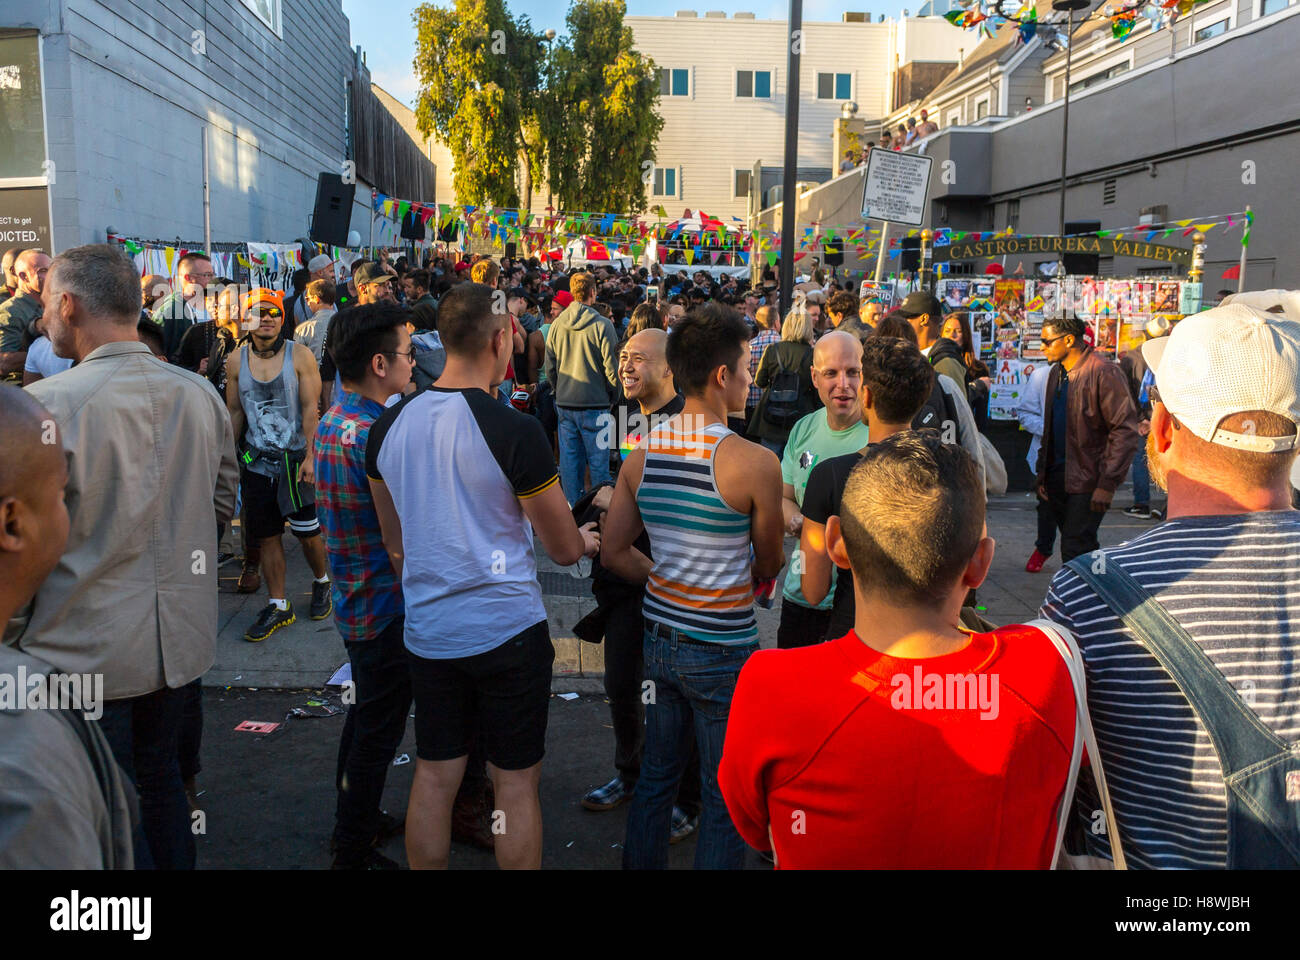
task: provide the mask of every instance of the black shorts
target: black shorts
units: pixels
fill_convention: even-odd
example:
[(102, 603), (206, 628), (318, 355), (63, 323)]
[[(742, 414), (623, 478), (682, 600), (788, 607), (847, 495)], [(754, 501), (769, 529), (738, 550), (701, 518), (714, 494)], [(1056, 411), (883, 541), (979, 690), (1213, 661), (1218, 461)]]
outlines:
[(303, 507), (286, 516), (282, 514), (279, 504), (279, 488), (280, 478), (271, 478), (245, 469), (241, 471), (242, 502), (244, 509), (244, 522), (248, 525), (245, 535), (255, 541), (282, 536), (286, 520), (294, 536), (304, 539), (319, 535), (320, 529), (314, 502)]
[(540, 621), (488, 652), (461, 658), (436, 660), (419, 657), (408, 650), (415, 715), (416, 755), (424, 761), (445, 761), (468, 755), (472, 738), (478, 735), (485, 758), (501, 770), (523, 770), (540, 762), (544, 755), (554, 651), (547, 621)]

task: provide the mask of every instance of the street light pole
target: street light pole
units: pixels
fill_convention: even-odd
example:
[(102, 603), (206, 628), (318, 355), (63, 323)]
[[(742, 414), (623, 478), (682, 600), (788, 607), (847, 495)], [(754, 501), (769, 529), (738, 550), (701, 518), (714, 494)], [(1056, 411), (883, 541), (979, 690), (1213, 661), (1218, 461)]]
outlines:
[(780, 271), (780, 287), (781, 317), (789, 311), (792, 301), (794, 272), (793, 268), (797, 211), (796, 185), (798, 149), (799, 74), (802, 45), (802, 0), (790, 0), (788, 28), (787, 90), (785, 124)]
[(1072, 37), (1074, 24), (1073, 15), (1075, 11), (1087, 8), (1090, 4), (1088, 0), (1053, 0), (1052, 6), (1055, 11), (1064, 11), (1068, 13), (1065, 53), (1065, 73), (1064, 82), (1062, 147), (1059, 208), (1059, 235), (1065, 236), (1065, 214), (1068, 149), (1068, 136), (1070, 81), (1070, 63), (1072, 48)]

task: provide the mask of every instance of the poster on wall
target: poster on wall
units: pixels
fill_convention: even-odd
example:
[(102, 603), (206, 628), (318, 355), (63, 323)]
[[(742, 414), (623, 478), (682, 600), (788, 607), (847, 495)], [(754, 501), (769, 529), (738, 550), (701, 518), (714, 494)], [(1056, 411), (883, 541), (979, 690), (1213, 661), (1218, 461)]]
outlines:
[(1012, 359), (1019, 359), (1020, 347), (1020, 328), (1018, 324), (1006, 323), (997, 327), (996, 334), (997, 349), (996, 356), (1000, 366), (1001, 360)]
[(1019, 326), (1024, 316), (1024, 288), (1025, 282), (1020, 279), (1005, 279), (996, 281), (994, 289), (994, 303), (999, 315), (999, 324), (1009, 323)]
[(1151, 314), (1172, 314), (1178, 312), (1179, 304), (1179, 292), (1180, 284), (1176, 281), (1160, 281), (1155, 284), (1150, 310)]
[(989, 405), (989, 419), (1003, 421), (1016, 419), (1020, 396), (1022, 363), (1019, 359), (1007, 358), (998, 358), (994, 371), (993, 383), (990, 388)]
[(980, 346), (978, 352), (979, 359), (989, 365), (996, 355), (995, 326), (995, 314), (988, 312), (970, 313), (972, 333), (972, 337), (978, 337)]
[(1022, 331), (1021, 354), (1021, 360), (1039, 360), (1043, 359), (1041, 340), (1042, 330), (1044, 322), (1042, 313), (1029, 313), (1026, 318)]
[(1118, 352), (1121, 357), (1130, 351), (1137, 350), (1145, 340), (1145, 320), (1133, 320), (1122, 323), (1119, 336)]
[(0, 189), (0, 248), (25, 247), (41, 249), (52, 255), (56, 252), (53, 244), (47, 186)]
[(970, 285), (969, 281), (961, 280), (945, 280), (943, 295), (945, 305), (950, 309), (959, 309), (967, 303)]

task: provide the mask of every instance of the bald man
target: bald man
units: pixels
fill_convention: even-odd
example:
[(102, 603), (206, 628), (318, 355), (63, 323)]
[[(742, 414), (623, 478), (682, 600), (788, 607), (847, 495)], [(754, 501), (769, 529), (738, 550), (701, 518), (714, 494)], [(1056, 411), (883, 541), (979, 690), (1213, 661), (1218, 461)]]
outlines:
[[(821, 408), (800, 419), (791, 430), (782, 458), (783, 510), (787, 533), (798, 538), (802, 527), (801, 507), (808, 478), (816, 464), (830, 458), (856, 452), (868, 444), (868, 429), (862, 421), (859, 391), (862, 380), (863, 346), (857, 336), (840, 329), (825, 334), (814, 346), (812, 380), (822, 404)], [(830, 623), (832, 590), (818, 605), (811, 605), (803, 596), (800, 586), (801, 566), (792, 561), (785, 581), (777, 643), (783, 649), (821, 642)]]
[(151, 314), (158, 302), (173, 292), (169, 281), (165, 276), (154, 274), (147, 274), (141, 277), (142, 305), (144, 311)]
[[(0, 701), (0, 869), (130, 869), (133, 865), (130, 816), (124, 780), (97, 723), (84, 714), (95, 712), (88, 700), (75, 705), (84, 709), (23, 709), (35, 682), (48, 691), (57, 689), (45, 680), (54, 668), (15, 646), (0, 645), (0, 681), (21, 691), (19, 703)], [(5, 623), (27, 605), (59, 560), (69, 535), (69, 518), (63, 495), (68, 473), (60, 436), (52, 416), (29, 393), (0, 383), (0, 487), (0, 623)]]
[(42, 293), (50, 262), (49, 256), (40, 250), (25, 250), (17, 256), (13, 266), (18, 285), (14, 296), (0, 304), (0, 381), (20, 385), (29, 347), (38, 335), (34, 323), (42, 314)]
[[(603, 622), (605, 665), (604, 683), (614, 731), (616, 775), (611, 781), (588, 792), (580, 801), (587, 810), (600, 811), (612, 809), (629, 800), (639, 778), (644, 740), (644, 707), (641, 698), (644, 673), (642, 599), (643, 585), (629, 583), (603, 567), (598, 558), (593, 559), (592, 588), (598, 607), (588, 620), (597, 642)], [(618, 443), (618, 463), (661, 421), (682, 411), (685, 399), (677, 392), (666, 358), (667, 331), (650, 327), (629, 338), (619, 350), (617, 372), (624, 395), (637, 407), (629, 415), (617, 405), (598, 435), (598, 446), (605, 447), (607, 437)], [(695, 755), (684, 776), (672, 818), (673, 839), (678, 840), (690, 833), (699, 812), (699, 763)], [(612, 498), (613, 486), (602, 486), (592, 502), (603, 518)], [(643, 532), (634, 545), (635, 549), (650, 557), (649, 537)]]

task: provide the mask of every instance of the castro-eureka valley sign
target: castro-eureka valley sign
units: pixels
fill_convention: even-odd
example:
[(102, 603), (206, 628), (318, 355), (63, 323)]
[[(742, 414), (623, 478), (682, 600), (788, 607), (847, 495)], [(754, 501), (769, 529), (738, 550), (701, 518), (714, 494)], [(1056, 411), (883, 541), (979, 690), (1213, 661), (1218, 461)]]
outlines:
[(1025, 236), (1001, 238), (974, 242), (958, 242), (932, 248), (934, 262), (997, 257), (1009, 255), (1047, 253), (1052, 254), (1093, 254), (1155, 260), (1182, 265), (1191, 265), (1192, 252), (1186, 249), (1144, 242), (1091, 236)]

